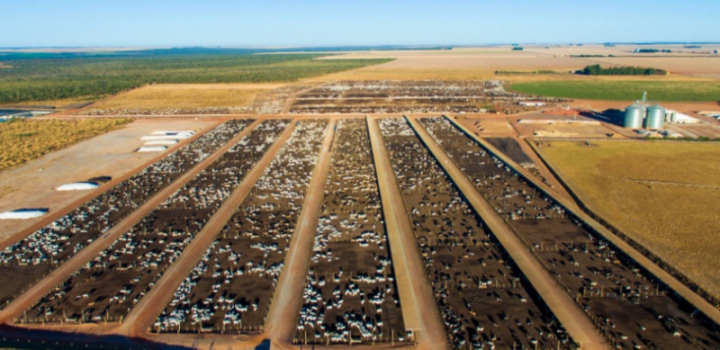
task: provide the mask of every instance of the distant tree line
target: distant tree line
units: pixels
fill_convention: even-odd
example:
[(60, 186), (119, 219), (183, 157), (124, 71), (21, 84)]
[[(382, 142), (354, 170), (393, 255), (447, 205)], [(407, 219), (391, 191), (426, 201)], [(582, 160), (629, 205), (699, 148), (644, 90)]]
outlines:
[(599, 65), (589, 65), (582, 70), (577, 72), (586, 75), (666, 75), (667, 71), (661, 69), (651, 68), (633, 67), (629, 66), (625, 67), (616, 67), (604, 68)]
[(645, 48), (641, 49), (637, 49), (633, 52), (640, 53), (659, 53), (657, 52), (666, 53), (672, 53), (672, 50), (668, 49), (661, 49), (663, 50), (657, 49), (652, 49)]
[(515, 51), (522, 51), (524, 50), (523, 47), (521, 47), (515, 46), (517, 47), (513, 47), (512, 50)]
[(24, 54), (0, 55), (0, 62), (6, 59), (12, 63), (12, 68), (0, 70), (0, 104), (9, 104), (27, 101), (45, 101), (78, 98), (95, 99), (152, 83), (230, 83), (291, 82), (306, 78), (339, 72), (390, 61), (386, 59), (363, 59), (321, 60), (315, 59), (328, 54), (300, 54), (294, 53), (262, 54), (249, 50), (175, 49), (91, 55), (61, 54)]

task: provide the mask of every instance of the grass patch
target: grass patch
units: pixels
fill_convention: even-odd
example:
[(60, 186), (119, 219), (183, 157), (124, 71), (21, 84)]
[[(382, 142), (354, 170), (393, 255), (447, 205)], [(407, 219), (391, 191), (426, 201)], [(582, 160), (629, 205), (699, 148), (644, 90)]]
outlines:
[(520, 82), (511, 85), (511, 89), (517, 92), (552, 97), (598, 100), (624, 100), (629, 101), (636, 100), (642, 97), (643, 92), (648, 92), (648, 98), (654, 101), (677, 102), (703, 102), (720, 100), (720, 82), (662, 81), (611, 81), (592, 80), (588, 81), (554, 81)]
[(0, 123), (0, 163), (0, 171), (23, 163), (53, 151), (61, 149), (86, 139), (121, 128), (133, 120), (128, 118), (124, 119), (104, 119), (54, 120), (28, 120), (16, 119), (11, 122)]
[(714, 295), (720, 295), (720, 257), (717, 253), (720, 248), (720, 243), (717, 239), (717, 229), (720, 225), (720, 217), (717, 213), (717, 205), (720, 201), (720, 177), (711, 175), (720, 172), (720, 144), (708, 143), (646, 141), (642, 142), (593, 142), (593, 147), (573, 142), (551, 142), (549, 146), (539, 147), (540, 151), (587, 205), (594, 211), (683, 273)]

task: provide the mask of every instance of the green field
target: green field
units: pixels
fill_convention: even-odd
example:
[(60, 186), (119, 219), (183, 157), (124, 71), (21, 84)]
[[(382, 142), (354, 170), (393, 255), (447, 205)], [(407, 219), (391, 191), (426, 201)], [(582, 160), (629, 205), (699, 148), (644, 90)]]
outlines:
[(636, 100), (642, 97), (643, 92), (647, 92), (649, 100), (669, 102), (695, 102), (720, 101), (720, 82), (662, 81), (612, 81), (594, 80), (592, 81), (556, 81), (520, 82), (512, 84), (511, 89), (517, 92), (552, 97), (559, 97), (581, 99), (606, 100), (624, 100), (629, 101)]
[(0, 61), (11, 68), (0, 69), (0, 104), (18, 103), (28, 101), (44, 101), (77, 98), (95, 99), (152, 83), (237, 83), (292, 82), (302, 79), (334, 73), (387, 62), (387, 59), (321, 60), (314, 59), (328, 54), (296, 54), (292, 53), (264, 54), (249, 50), (177, 49), (173, 50), (154, 50), (95, 55), (47, 54), (0, 54)]

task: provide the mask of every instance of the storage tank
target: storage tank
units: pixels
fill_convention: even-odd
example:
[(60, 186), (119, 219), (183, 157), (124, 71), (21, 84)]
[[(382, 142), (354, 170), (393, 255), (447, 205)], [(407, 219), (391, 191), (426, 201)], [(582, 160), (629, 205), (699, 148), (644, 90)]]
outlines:
[(647, 129), (651, 129), (655, 130), (662, 129), (664, 125), (665, 117), (665, 109), (658, 105), (654, 105), (647, 108), (647, 116), (645, 121), (645, 125)]
[(637, 105), (632, 105), (627, 107), (625, 111), (625, 115), (623, 123), (623, 126), (627, 128), (631, 128), (635, 129), (642, 128), (643, 119), (645, 112), (643, 108)]

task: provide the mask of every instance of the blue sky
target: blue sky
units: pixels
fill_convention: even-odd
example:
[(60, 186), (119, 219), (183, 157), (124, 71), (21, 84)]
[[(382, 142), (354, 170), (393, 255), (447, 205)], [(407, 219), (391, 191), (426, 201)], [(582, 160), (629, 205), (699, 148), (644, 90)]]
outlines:
[(599, 1), (569, 0), (493, 0), (447, 0), (443, 1), (409, 0), (386, 1), (374, 0), (357, 1), (343, 0), (275, 0), (253, 1), (208, 0), (204, 1), (167, 0), (0, 0), (0, 47), (143, 46), (236, 46), (271, 45), (297, 46), (370, 45), (466, 45), (516, 42), (521, 43), (627, 42), (650, 41), (720, 41), (720, 0), (603, 0)]

